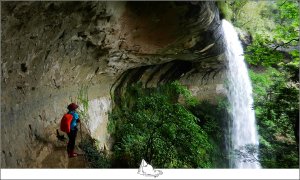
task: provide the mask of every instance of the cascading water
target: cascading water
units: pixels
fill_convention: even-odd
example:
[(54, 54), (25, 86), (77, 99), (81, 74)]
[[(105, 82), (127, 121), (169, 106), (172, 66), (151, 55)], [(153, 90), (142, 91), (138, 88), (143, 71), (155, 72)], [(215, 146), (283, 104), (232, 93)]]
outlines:
[[(243, 49), (241, 43), (238, 38), (238, 35), (234, 28), (230, 23), (225, 20), (222, 20), (222, 25), (224, 36), (226, 48), (225, 54), (227, 59), (228, 66), (227, 70), (228, 86), (228, 99), (230, 103), (231, 107), (231, 112), (230, 112), (232, 120), (230, 124), (230, 143), (229, 152), (246, 146), (247, 145), (253, 145), (258, 146), (259, 143), (257, 134), (254, 109), (253, 111), (252, 107), (253, 105), (252, 88), (246, 65), (244, 61), (243, 53)], [(230, 161), (230, 168), (260, 168), (260, 164), (256, 161), (252, 162), (245, 159), (231, 158)], [(257, 154), (258, 153), (254, 152), (253, 156), (257, 159)]]

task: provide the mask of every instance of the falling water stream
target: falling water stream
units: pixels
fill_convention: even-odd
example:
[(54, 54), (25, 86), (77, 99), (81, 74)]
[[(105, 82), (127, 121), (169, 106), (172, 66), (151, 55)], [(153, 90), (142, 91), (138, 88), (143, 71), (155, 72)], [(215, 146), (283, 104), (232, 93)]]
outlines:
[[(252, 88), (246, 65), (244, 61), (243, 50), (241, 43), (238, 38), (238, 35), (234, 28), (230, 23), (223, 19), (222, 24), (226, 48), (226, 52), (225, 53), (228, 65), (227, 71), (228, 85), (228, 97), (230, 104), (231, 110), (230, 114), (232, 120), (229, 127), (230, 131), (230, 146), (229, 151), (232, 151), (246, 146), (244, 145), (258, 145), (258, 137), (256, 128), (255, 115), (254, 111), (252, 108), (253, 105)], [(260, 164), (256, 161), (252, 162), (245, 159), (238, 158), (230, 158), (230, 168), (260, 168)], [(257, 151), (253, 155), (257, 160)]]

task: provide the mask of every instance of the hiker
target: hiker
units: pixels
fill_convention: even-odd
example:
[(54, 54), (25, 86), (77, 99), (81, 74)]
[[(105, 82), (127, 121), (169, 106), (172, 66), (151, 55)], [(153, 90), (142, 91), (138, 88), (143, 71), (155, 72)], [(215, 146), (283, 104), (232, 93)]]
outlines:
[(80, 121), (78, 113), (77, 114), (76, 110), (78, 107), (78, 105), (74, 103), (70, 103), (67, 108), (68, 110), (68, 114), (71, 114), (73, 116), (72, 120), (70, 124), (70, 131), (71, 132), (67, 133), (69, 140), (67, 145), (67, 149), (68, 155), (71, 159), (71, 157), (76, 157), (78, 154), (74, 152), (75, 146), (75, 142), (78, 129), (77, 128), (77, 123), (80, 123)]

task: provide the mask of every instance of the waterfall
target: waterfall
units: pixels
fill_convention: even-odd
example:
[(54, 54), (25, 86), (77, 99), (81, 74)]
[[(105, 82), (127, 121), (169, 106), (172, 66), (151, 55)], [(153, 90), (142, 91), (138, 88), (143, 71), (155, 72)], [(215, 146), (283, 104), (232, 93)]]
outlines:
[[(252, 88), (246, 65), (244, 61), (243, 50), (241, 43), (239, 40), (238, 35), (234, 28), (230, 23), (225, 20), (222, 20), (222, 26), (224, 35), (225, 43), (225, 53), (227, 61), (227, 65), (228, 91), (227, 95), (230, 105), (230, 109), (231, 121), (229, 127), (230, 134), (229, 151), (233, 153), (233, 150), (239, 149), (248, 145), (253, 145), (257, 147), (259, 143), (258, 138), (256, 127), (255, 116), (254, 110), (252, 108), (253, 105)], [(260, 168), (259, 162), (247, 159), (231, 157), (230, 160), (230, 168)], [(258, 153), (257, 151), (252, 154), (252, 160), (257, 159)]]

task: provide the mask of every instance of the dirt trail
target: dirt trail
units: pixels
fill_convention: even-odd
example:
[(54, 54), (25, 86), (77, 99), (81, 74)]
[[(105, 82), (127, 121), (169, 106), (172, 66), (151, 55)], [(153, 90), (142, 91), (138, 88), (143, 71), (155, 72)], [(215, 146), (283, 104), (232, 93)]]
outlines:
[(76, 141), (75, 152), (76, 152), (81, 155), (71, 158), (68, 157), (66, 150), (67, 142), (59, 142), (53, 147), (53, 151), (42, 161), (41, 168), (89, 168), (88, 163), (83, 154), (83, 151), (77, 146), (79, 143), (77, 138)]
[[(88, 168), (88, 164), (83, 155), (80, 155), (76, 157), (70, 158), (68, 158), (66, 150), (66, 149), (64, 146), (63, 148), (59, 147), (60, 148), (54, 148), (54, 151), (47, 156), (43, 161), (42, 164), (42, 168)], [(78, 150), (75, 152), (81, 153), (83, 153), (82, 152)]]

